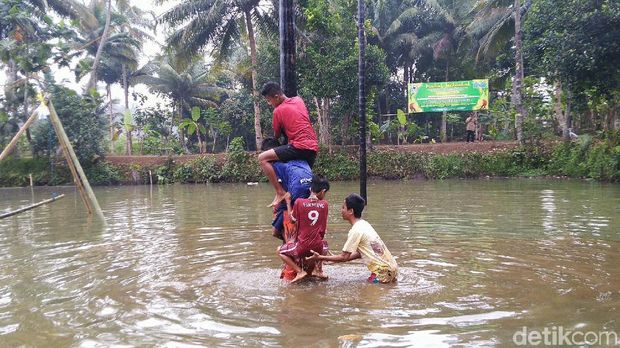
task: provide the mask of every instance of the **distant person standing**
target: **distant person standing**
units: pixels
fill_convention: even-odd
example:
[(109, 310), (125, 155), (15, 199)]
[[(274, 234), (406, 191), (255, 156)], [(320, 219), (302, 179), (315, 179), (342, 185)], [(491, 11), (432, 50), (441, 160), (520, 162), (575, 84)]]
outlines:
[(278, 182), (274, 169), (271, 162), (276, 161), (286, 162), (293, 160), (305, 160), (312, 169), (319, 148), (317, 136), (311, 124), (308, 111), (302, 99), (296, 96), (289, 98), (284, 94), (279, 84), (272, 82), (268, 82), (263, 86), (262, 93), (269, 105), (274, 108), (272, 122), (274, 134), (274, 138), (278, 139), (283, 133), (288, 139), (288, 144), (264, 151), (258, 157), (261, 168), (276, 191), (274, 199), (270, 206), (274, 206), (283, 200), (286, 192)]
[(466, 142), (474, 142), (477, 123), (477, 117), (474, 113), (466, 119), (465, 124), (466, 124), (467, 136)]

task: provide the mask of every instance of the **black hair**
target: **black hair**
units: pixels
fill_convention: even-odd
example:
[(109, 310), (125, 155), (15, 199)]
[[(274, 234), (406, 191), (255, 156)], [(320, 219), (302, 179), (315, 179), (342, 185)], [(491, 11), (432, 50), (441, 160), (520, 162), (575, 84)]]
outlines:
[(275, 82), (268, 82), (263, 85), (263, 86), (261, 94), (265, 97), (274, 97), (283, 94), (283, 92), (279, 84)]
[(320, 175), (316, 174), (312, 176), (311, 184), (311, 188), (310, 186), (312, 192), (317, 193), (321, 192), (322, 190), (329, 191), (330, 187), (329, 181), (324, 177)]
[(261, 146), (261, 151), (266, 151), (277, 147), (281, 145), (281, 144), (277, 139), (273, 138), (265, 138), (262, 143)]
[(351, 194), (345, 198), (345, 202), (347, 209), (352, 209), (355, 217), (357, 218), (361, 218), (363, 209), (364, 209), (366, 203), (364, 199), (360, 195), (353, 193)]

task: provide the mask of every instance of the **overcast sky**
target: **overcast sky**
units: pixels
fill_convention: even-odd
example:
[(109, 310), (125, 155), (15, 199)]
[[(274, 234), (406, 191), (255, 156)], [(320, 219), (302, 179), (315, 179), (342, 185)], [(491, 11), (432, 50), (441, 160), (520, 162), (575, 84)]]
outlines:
[[(88, 82), (88, 75), (78, 82), (75, 81), (75, 75), (71, 69), (65, 67), (61, 69), (53, 69), (54, 75), (56, 82), (82, 93), (84, 85)], [(159, 25), (155, 37), (155, 42), (148, 41), (143, 43), (143, 51), (141, 54), (140, 65), (144, 64), (156, 55), (161, 52), (161, 45), (165, 42), (164, 30), (164, 26)], [(179, 2), (174, 0), (169, 1), (161, 5), (155, 5), (155, 0), (131, 0), (132, 4), (144, 10), (148, 10), (152, 11), (158, 16)], [(143, 85), (137, 85), (133, 90), (147, 95), (149, 98), (148, 105), (155, 105), (156, 98), (148, 92), (148, 89)], [(118, 84), (112, 85), (112, 95), (114, 99), (118, 99), (120, 104), (123, 97), (122, 87)], [(3, 69), (0, 73), (0, 94), (4, 95), (4, 86), (6, 83), (6, 76)], [(100, 81), (98, 88), (101, 93), (105, 95), (105, 86)], [(133, 108), (132, 101), (130, 99), (130, 108)], [(160, 97), (157, 101), (161, 101)]]

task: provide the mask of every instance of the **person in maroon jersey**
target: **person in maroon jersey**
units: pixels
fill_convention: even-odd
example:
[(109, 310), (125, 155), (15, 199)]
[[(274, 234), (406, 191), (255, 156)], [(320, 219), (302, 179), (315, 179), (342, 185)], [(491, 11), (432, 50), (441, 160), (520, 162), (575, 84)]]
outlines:
[(297, 225), (297, 237), (295, 241), (284, 244), (278, 248), (278, 255), (284, 263), (294, 269), (297, 274), (292, 283), (299, 281), (305, 278), (314, 271), (316, 265), (315, 261), (305, 262), (305, 257), (313, 255), (311, 250), (321, 250), (322, 254), (326, 254), (327, 246), (324, 240), (327, 225), (328, 207), (328, 203), (324, 199), (326, 193), (330, 187), (328, 180), (319, 175), (314, 175), (311, 184), (311, 192), (308, 198), (298, 198), (295, 203), (292, 209), (292, 219), (296, 221)]
[(271, 162), (276, 161), (285, 162), (298, 159), (307, 161), (308, 165), (312, 168), (319, 148), (316, 134), (311, 124), (308, 111), (302, 99), (297, 96), (289, 98), (284, 94), (279, 84), (272, 82), (268, 82), (263, 86), (262, 93), (269, 105), (274, 108), (272, 126), (273, 124), (274, 138), (278, 139), (281, 135), (285, 135), (288, 139), (288, 144), (283, 145), (263, 152), (259, 155), (258, 160), (263, 171), (276, 191), (276, 194), (273, 201), (269, 206), (273, 206), (281, 202), (284, 198), (286, 192), (278, 182)]

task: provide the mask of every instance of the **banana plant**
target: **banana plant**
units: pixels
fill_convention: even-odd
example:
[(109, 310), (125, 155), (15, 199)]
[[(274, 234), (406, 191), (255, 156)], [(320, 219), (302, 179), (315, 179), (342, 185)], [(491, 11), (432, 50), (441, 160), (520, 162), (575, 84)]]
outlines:
[(206, 130), (205, 126), (199, 123), (201, 116), (201, 111), (199, 107), (194, 106), (191, 110), (191, 119), (189, 118), (183, 119), (179, 125), (179, 129), (187, 129), (187, 134), (191, 136), (196, 133), (199, 143), (200, 153), (206, 153), (206, 147), (203, 143), (201, 136), (201, 134), (206, 134)]

